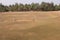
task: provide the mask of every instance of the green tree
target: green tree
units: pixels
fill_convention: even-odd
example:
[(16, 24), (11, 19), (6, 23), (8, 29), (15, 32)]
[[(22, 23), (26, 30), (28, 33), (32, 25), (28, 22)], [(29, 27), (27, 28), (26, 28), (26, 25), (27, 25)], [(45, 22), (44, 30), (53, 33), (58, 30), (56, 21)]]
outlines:
[(56, 11), (60, 10), (60, 5), (55, 5), (55, 9)]
[(4, 5), (0, 4), (0, 12), (4, 12), (7, 11), (6, 7)]
[(23, 4), (19, 4), (18, 9), (18, 11), (24, 11), (24, 5)]
[(53, 11), (54, 9), (54, 5), (55, 4), (51, 3), (42, 2), (40, 6), (42, 11)]
[(39, 10), (39, 6), (40, 7), (38, 3), (32, 3), (31, 6), (31, 10), (35, 11)]
[(29, 4), (25, 4), (24, 6), (24, 10), (27, 11), (31, 11), (31, 5)]

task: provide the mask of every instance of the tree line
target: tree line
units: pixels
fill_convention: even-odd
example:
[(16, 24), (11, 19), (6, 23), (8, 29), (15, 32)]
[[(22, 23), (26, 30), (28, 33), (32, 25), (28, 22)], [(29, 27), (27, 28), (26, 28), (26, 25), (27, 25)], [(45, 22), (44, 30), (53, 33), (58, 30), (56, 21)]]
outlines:
[(13, 11), (59, 11), (60, 9), (60, 5), (54, 5), (54, 3), (50, 3), (42, 2), (41, 4), (37, 3), (25, 4), (23, 4), (19, 3), (21, 4), (16, 3), (12, 5), (6, 6), (0, 3), (0, 12), (4, 12)]

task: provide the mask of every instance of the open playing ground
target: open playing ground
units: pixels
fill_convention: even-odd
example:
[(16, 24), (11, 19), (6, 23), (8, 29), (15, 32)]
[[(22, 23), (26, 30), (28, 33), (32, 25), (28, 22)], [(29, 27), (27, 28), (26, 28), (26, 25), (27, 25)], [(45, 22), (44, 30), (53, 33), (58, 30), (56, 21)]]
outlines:
[(32, 11), (30, 12), (1, 12), (0, 15), (0, 40), (60, 40), (60, 11), (52, 11), (48, 12), (50, 11), (46, 12), (41, 11), (41, 12)]

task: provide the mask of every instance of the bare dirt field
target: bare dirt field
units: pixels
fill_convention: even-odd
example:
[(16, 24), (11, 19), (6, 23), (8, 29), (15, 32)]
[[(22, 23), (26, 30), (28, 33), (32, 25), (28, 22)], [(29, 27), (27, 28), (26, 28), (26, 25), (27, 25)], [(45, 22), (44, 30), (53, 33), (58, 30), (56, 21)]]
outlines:
[(0, 12), (0, 40), (60, 40), (60, 11), (51, 11), (49, 12), (50, 11), (46, 12), (41, 11), (43, 12), (39, 12), (33, 11), (35, 12), (30, 11), (32, 12)]

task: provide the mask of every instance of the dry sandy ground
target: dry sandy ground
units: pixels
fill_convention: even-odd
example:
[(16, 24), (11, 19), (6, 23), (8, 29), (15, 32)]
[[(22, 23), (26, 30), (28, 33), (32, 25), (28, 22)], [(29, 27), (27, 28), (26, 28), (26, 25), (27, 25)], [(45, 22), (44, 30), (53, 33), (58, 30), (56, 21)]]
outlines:
[(54, 11), (46, 12), (34, 12), (30, 11), (32, 12), (1, 12), (0, 15), (0, 40), (60, 40), (60, 11), (56, 11), (52, 12)]

